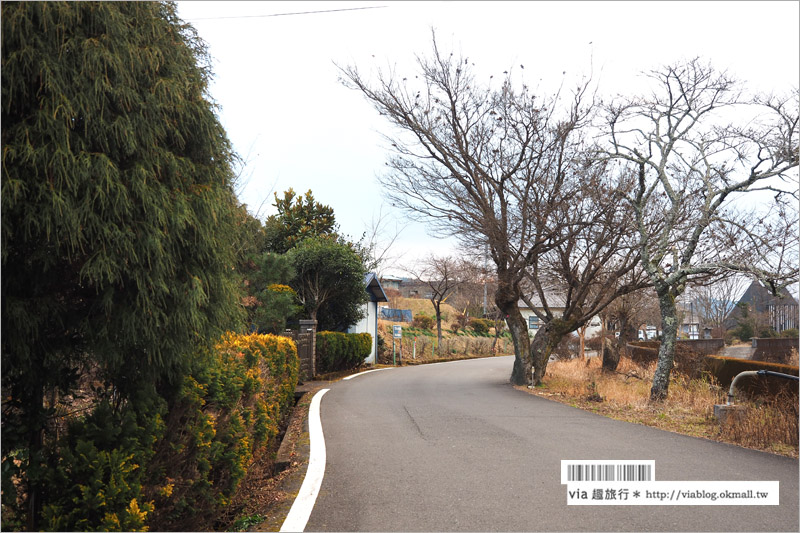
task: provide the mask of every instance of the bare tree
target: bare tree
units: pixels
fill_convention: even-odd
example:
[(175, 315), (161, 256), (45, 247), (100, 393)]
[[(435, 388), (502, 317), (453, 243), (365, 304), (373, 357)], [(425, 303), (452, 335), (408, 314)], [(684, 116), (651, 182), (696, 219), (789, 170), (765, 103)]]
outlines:
[(442, 257), (431, 255), (424, 260), (419, 268), (409, 271), (418, 281), (426, 286), (430, 291), (429, 299), (434, 309), (437, 331), (437, 351), (441, 356), (442, 332), (441, 323), (442, 319), (441, 306), (458, 288), (470, 279), (465, 275), (469, 272), (460, 261), (450, 256)]
[[(640, 265), (638, 252), (631, 238), (630, 216), (620, 199), (631, 187), (630, 175), (611, 176), (604, 165), (586, 159), (581, 166), (581, 185), (574, 197), (560, 205), (560, 219), (581, 221), (582, 224), (560, 228), (561, 236), (550, 250), (536, 256), (526, 271), (526, 286), (531, 290), (523, 292), (522, 299), (544, 323), (536, 332), (531, 349), (534, 360), (533, 384), (541, 383), (550, 356), (566, 335), (579, 331), (593, 318), (619, 297), (648, 286), (650, 282)], [(536, 305), (530, 295), (535, 296)]]
[(389, 199), (396, 205), (425, 220), (433, 233), (457, 237), (465, 246), (488, 250), (497, 273), (496, 305), (506, 317), (513, 341), (516, 356), (511, 381), (517, 384), (531, 384), (532, 361), (527, 326), (519, 310), (520, 284), (537, 255), (551, 249), (563, 234), (552, 230), (573, 222), (557, 218), (561, 213), (557, 207), (572, 196), (579, 185), (570, 171), (577, 133), (585, 124), (590, 107), (585, 101), (587, 83), (579, 87), (568, 102), (559, 93), (549, 97), (534, 96), (524, 83), (515, 83), (510, 72), (481, 84), (476, 81), (469, 59), (440, 52), (434, 36), (432, 57), (417, 57), (417, 75), (378, 71), (375, 85), (366, 81), (355, 67), (341, 68), (343, 84), (360, 91), (398, 131), (387, 139), (395, 151), (387, 164), (389, 172), (380, 179)]
[(613, 371), (617, 368), (621, 355), (624, 351), (627, 344), (632, 341), (637, 340), (639, 327), (648, 322), (654, 317), (659, 317), (658, 302), (650, 286), (646, 288), (618, 297), (605, 309), (603, 318), (607, 322), (613, 322), (619, 334), (614, 340), (608, 339), (603, 341), (603, 353), (602, 366), (604, 370)]
[[(654, 92), (647, 97), (624, 99), (606, 107), (607, 157), (631, 166), (638, 171), (638, 184), (626, 198), (636, 222), (636, 236), (642, 261), (658, 295), (662, 319), (663, 338), (650, 395), (651, 401), (661, 401), (667, 397), (678, 326), (675, 302), (691, 282), (728, 271), (746, 272), (765, 280), (775, 290), (797, 278), (797, 264), (782, 253), (776, 254), (765, 225), (754, 224), (738, 210), (733, 200), (756, 191), (771, 191), (779, 202), (774, 213), (795, 216), (779, 203), (788, 191), (797, 192), (798, 140), (797, 92), (788, 98), (746, 97), (732, 78), (696, 60), (665, 67), (649, 74), (656, 86)], [(738, 112), (747, 114), (741, 125), (735, 123)]]
[(740, 297), (749, 284), (749, 280), (742, 276), (728, 276), (711, 285), (690, 288), (691, 298), (696, 307), (698, 313), (704, 323), (712, 328), (712, 336), (724, 339), (726, 331), (725, 323), (731, 313), (734, 309)]
[(359, 245), (365, 258), (365, 265), (368, 271), (375, 272), (379, 278), (386, 269), (396, 266), (398, 257), (392, 254), (393, 247), (398, 238), (408, 225), (408, 222), (400, 222), (389, 213), (384, 212), (384, 204), (379, 207), (377, 214), (373, 214), (361, 238)]

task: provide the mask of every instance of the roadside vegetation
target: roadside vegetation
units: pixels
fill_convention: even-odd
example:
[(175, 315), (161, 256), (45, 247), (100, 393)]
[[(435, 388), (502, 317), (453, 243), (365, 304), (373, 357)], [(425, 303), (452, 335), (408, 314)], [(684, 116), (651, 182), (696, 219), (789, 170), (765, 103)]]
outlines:
[[(619, 420), (646, 425), (687, 435), (728, 443), (796, 458), (798, 457), (798, 394), (779, 393), (771, 396), (754, 396), (735, 400), (745, 408), (742, 416), (734, 418), (721, 425), (714, 416), (714, 405), (726, 403), (727, 388), (721, 387), (715, 379), (706, 374), (693, 378), (679, 372), (673, 377), (668, 398), (658, 405), (649, 401), (650, 385), (657, 362), (638, 364), (626, 357), (621, 358), (616, 372), (603, 371), (600, 357), (577, 359), (552, 362), (540, 387), (516, 387), (532, 394)], [(790, 364), (797, 365), (797, 351)]]
[[(510, 334), (500, 325), (500, 334), (496, 336), (496, 327), (494, 321), (467, 316), (446, 303), (441, 303), (442, 335), (440, 344), (438, 340), (436, 322), (433, 316), (431, 303), (426, 299), (398, 297), (395, 301), (399, 308), (411, 310), (414, 318), (411, 323), (406, 323), (378, 320), (379, 348), (378, 363), (390, 365), (397, 361), (408, 364), (412, 364), (434, 360), (446, 360), (514, 354)], [(402, 339), (392, 339), (393, 328), (396, 324), (402, 327)]]

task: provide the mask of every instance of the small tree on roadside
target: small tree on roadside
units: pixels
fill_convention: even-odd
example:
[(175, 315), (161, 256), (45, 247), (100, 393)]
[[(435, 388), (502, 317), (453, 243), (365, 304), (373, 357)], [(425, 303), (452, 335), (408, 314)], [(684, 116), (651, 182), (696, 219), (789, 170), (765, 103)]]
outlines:
[(431, 255), (424, 260), (416, 271), (411, 272), (420, 283), (424, 285), (431, 295), (429, 299), (433, 307), (437, 333), (437, 349), (441, 349), (442, 337), (442, 313), (441, 306), (454, 292), (458, 287), (465, 283), (464, 270), (460, 262), (451, 256), (441, 257)]
[[(534, 367), (533, 384), (539, 384), (544, 376), (550, 356), (573, 332), (578, 332), (617, 298), (646, 287), (650, 283), (640, 264), (639, 255), (630, 238), (631, 228), (629, 214), (619, 199), (631, 188), (630, 175), (613, 176), (602, 162), (578, 158), (569, 168), (575, 181), (580, 183), (570, 200), (560, 204), (557, 209), (560, 214), (556, 219), (577, 221), (570, 225), (562, 225), (553, 231), (558, 237), (550, 250), (537, 255), (526, 269), (525, 290), (520, 297), (543, 323), (536, 331), (531, 346)], [(583, 338), (578, 335), (582, 355)]]
[(394, 245), (408, 224), (399, 222), (388, 213), (384, 212), (384, 208), (381, 204), (377, 214), (373, 215), (358, 245), (362, 251), (362, 255), (365, 259), (365, 265), (368, 271), (373, 272), (380, 278), (386, 268), (394, 267), (399, 257), (393, 254)]
[(363, 316), (362, 306), (368, 298), (365, 288), (365, 270), (360, 256), (349, 246), (330, 237), (323, 236), (307, 238), (296, 245), (287, 253), (287, 257), (295, 272), (291, 285), (296, 292), (305, 314), (311, 319), (318, 321), (318, 329), (335, 331), (342, 330), (357, 323)]
[(721, 338), (725, 337), (726, 329), (725, 324), (746, 287), (747, 279), (741, 276), (730, 276), (710, 285), (690, 288), (692, 300), (696, 306), (697, 311), (704, 323), (712, 327), (712, 335)]
[(602, 350), (602, 368), (607, 371), (615, 371), (619, 363), (620, 357), (628, 343), (637, 340), (639, 327), (643, 324), (650, 323), (653, 319), (660, 318), (658, 303), (652, 288), (644, 289), (620, 296), (607, 307), (603, 314), (603, 319), (606, 323), (613, 322), (618, 334), (613, 340), (609, 338), (603, 339)]
[[(696, 59), (658, 69), (649, 75), (656, 87), (648, 96), (620, 99), (606, 107), (607, 157), (631, 168), (638, 174), (636, 187), (625, 197), (635, 223), (637, 244), (643, 265), (655, 288), (661, 309), (663, 337), (650, 395), (651, 402), (666, 399), (678, 328), (676, 301), (692, 281), (727, 272), (744, 272), (765, 280), (775, 292), (797, 277), (796, 244), (797, 207), (784, 201), (787, 191), (797, 193), (798, 139), (798, 91), (787, 97), (745, 97), (738, 83), (731, 77)], [(768, 191), (775, 197), (774, 208), (746, 211), (731, 201), (759, 190)], [(776, 247), (784, 235), (792, 235), (795, 242)]]

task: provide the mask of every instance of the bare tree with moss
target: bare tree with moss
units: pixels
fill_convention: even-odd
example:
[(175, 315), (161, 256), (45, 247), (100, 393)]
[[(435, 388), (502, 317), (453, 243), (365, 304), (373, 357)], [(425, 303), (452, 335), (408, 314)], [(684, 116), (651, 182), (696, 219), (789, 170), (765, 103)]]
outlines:
[[(658, 295), (662, 321), (663, 339), (650, 395), (651, 402), (666, 399), (678, 328), (676, 301), (691, 282), (726, 272), (744, 272), (766, 281), (774, 292), (797, 278), (796, 254), (776, 246), (774, 235), (796, 226), (796, 202), (798, 155), (798, 91), (786, 97), (747, 96), (732, 77), (696, 59), (664, 67), (648, 74), (654, 84), (653, 93), (640, 97), (619, 99), (606, 107), (605, 126), (608, 135), (605, 156), (638, 172), (637, 184), (625, 199), (635, 220), (640, 257)], [(734, 202), (746, 195), (762, 209), (744, 211)], [(754, 196), (759, 190), (766, 196)]]

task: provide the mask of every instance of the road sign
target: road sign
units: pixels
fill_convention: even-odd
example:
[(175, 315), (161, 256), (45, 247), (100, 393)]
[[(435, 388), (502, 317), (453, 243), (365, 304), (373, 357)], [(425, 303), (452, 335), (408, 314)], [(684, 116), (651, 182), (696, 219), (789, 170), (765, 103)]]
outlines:
[(397, 325), (393, 325), (393, 337), (396, 338), (401, 338), (402, 336), (402, 326)]

